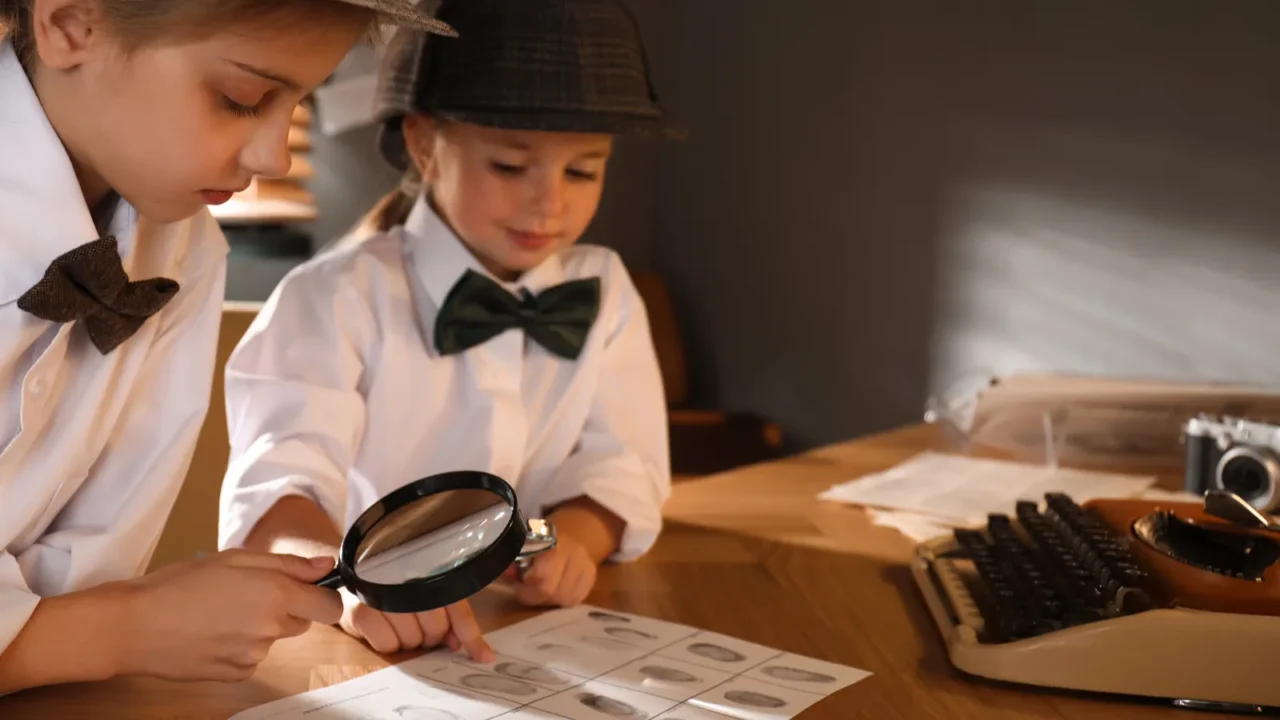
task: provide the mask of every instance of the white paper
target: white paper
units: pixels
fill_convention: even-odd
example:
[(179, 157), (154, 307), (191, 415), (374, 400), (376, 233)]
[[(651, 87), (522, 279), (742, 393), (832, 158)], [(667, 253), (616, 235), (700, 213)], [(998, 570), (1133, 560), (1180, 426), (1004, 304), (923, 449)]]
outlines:
[[(1100, 497), (1132, 497), (1167, 502), (1201, 502), (1202, 498), (1183, 491), (1172, 491), (1149, 486), (1153, 478), (1059, 470), (1054, 481), (1071, 483), (1060, 488), (1079, 502)], [(873, 525), (896, 529), (914, 542), (924, 542), (952, 534), (956, 528), (985, 525), (986, 513), (962, 520), (952, 517), (907, 510), (866, 507)], [(847, 489), (859, 481), (835, 487), (821, 494), (822, 499), (861, 504), (851, 499), (854, 493)], [(975, 476), (989, 467), (989, 462), (960, 457), (946, 456), (947, 462), (956, 465), (970, 465)], [(1012, 513), (1021, 493), (1009, 495), (998, 501), (1003, 504), (988, 508), (987, 512)], [(1082, 486), (1077, 481), (1082, 474), (1118, 479), (1118, 483), (1111, 486), (1095, 481)], [(1033, 486), (1033, 492), (1040, 492), (1039, 496), (1024, 498), (1043, 501), (1043, 479), (1040, 485)], [(1022, 468), (1036, 469), (1038, 466), (1007, 463)], [(990, 478), (1002, 478), (1003, 471), (984, 476)], [(929, 466), (923, 462), (914, 468), (927, 470)], [(906, 464), (910, 470), (910, 464), (919, 460), (919, 456)], [(954, 488), (948, 485), (947, 492), (954, 492)]]
[(871, 675), (867, 671), (789, 653), (683, 625), (587, 606), (550, 611), (489, 634), (486, 639), (498, 655), (494, 662), (480, 663), (444, 649), (355, 679), (260, 706), (235, 715), (231, 720), (521, 720), (612, 720), (616, 718), (678, 720), (786, 720), (831, 694)]
[(1020, 499), (1043, 503), (1046, 492), (1068, 493), (1078, 504), (1101, 497), (1128, 497), (1136, 495), (1154, 484), (1155, 478), (1089, 471), (999, 460), (979, 459), (927, 451), (884, 472), (867, 476), (832, 487), (818, 496), (822, 499), (909, 512), (931, 517), (945, 524), (974, 526), (984, 524), (989, 513), (1011, 513)]

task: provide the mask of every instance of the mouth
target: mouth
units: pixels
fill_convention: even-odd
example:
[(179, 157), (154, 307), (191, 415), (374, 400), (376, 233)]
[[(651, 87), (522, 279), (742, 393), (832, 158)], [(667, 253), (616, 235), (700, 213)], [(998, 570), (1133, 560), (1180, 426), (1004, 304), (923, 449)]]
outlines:
[(508, 228), (507, 232), (512, 242), (520, 248), (526, 250), (539, 250), (547, 247), (553, 244), (559, 237), (557, 234), (521, 231)]
[(199, 193), (206, 205), (220, 205), (227, 202), (236, 194), (247, 190), (247, 186), (237, 190), (221, 190), (207, 189), (203, 190)]

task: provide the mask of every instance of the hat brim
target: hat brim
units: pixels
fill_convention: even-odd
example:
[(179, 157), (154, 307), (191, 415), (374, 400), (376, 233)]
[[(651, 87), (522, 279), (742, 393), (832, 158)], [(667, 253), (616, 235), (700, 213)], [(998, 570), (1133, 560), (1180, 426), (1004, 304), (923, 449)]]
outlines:
[(450, 25), (436, 18), (419, 7), (419, 0), (341, 0), (349, 4), (356, 5), (370, 9), (378, 13), (393, 24), (447, 37), (459, 37), (458, 32)]
[[(683, 140), (689, 138), (689, 131), (684, 128), (670, 125), (659, 119), (622, 115), (555, 113), (511, 113), (488, 111), (456, 111), (430, 110), (429, 114), (446, 120), (502, 129), (620, 135), (673, 140)], [(402, 114), (385, 118), (380, 128), (377, 141), (380, 154), (394, 168), (405, 172), (411, 163), (402, 130)]]
[(519, 112), (507, 112), (487, 110), (440, 110), (428, 109), (427, 113), (443, 119), (503, 129), (642, 136), (666, 139), (685, 139), (688, 135), (687, 130), (669, 125), (659, 118), (620, 114), (589, 113)]

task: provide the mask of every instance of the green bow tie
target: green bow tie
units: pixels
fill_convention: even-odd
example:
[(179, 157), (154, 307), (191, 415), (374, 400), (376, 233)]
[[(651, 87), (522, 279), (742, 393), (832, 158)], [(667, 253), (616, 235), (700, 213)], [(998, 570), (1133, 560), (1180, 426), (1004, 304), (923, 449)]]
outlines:
[(566, 282), (520, 300), (487, 276), (468, 270), (450, 291), (439, 312), (434, 326), (435, 346), (444, 355), (461, 352), (480, 344), (510, 329), (519, 328), (550, 352), (567, 359), (576, 359), (584, 346), (589, 331), (597, 315), (600, 297), (600, 279), (595, 277)]

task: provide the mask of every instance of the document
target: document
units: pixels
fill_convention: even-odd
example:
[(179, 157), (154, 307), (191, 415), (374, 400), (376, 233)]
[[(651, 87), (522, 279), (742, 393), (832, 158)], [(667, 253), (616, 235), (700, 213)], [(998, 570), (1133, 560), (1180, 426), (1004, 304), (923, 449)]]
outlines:
[(951, 528), (984, 525), (990, 513), (1012, 514), (1019, 499), (1042, 503), (1047, 492), (1064, 492), (1078, 503), (1101, 497), (1133, 497), (1151, 489), (1155, 477), (1105, 473), (1010, 461), (982, 459), (932, 452), (924, 452), (886, 471), (836, 485), (821, 493), (819, 499), (866, 506), (877, 523), (898, 527), (913, 539), (920, 540), (951, 532)]
[(780, 651), (732, 637), (636, 615), (587, 606), (554, 610), (486, 635), (498, 658), (482, 664), (445, 649), (339, 684), (269, 703), (233, 716), (232, 720), (617, 720), (786, 720), (818, 701), (871, 675), (864, 670)]

